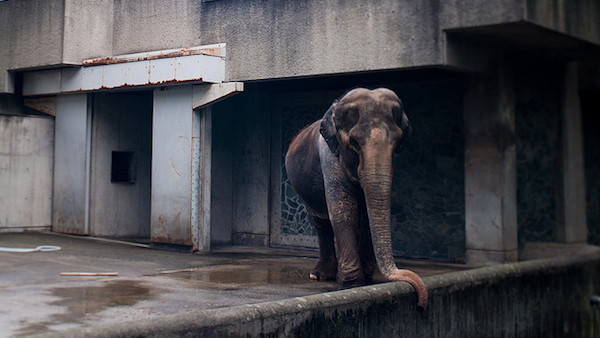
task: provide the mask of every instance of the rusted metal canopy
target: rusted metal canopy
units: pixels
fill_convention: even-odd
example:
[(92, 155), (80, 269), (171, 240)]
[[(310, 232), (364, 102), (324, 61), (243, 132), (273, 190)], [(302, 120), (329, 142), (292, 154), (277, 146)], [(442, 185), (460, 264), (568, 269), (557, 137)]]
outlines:
[(225, 78), (225, 44), (132, 54), (87, 60), (78, 67), (33, 71), (24, 73), (23, 82), (23, 95), (28, 96), (60, 94), (132, 87), (176, 84), (181, 83), (222, 83)]
[(83, 62), (83, 66), (93, 66), (115, 64), (128, 62), (152, 60), (166, 58), (170, 58), (194, 55), (203, 55), (216, 56), (225, 58), (226, 54), (225, 44), (214, 44), (216, 45), (211, 45), (174, 49), (139, 53), (122, 55), (118, 56), (97, 58), (85, 60)]

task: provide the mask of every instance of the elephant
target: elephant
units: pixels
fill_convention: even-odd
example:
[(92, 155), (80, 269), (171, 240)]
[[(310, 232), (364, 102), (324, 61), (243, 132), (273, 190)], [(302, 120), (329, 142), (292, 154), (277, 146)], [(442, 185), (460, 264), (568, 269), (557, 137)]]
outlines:
[(304, 202), (317, 233), (319, 249), (319, 261), (308, 277), (314, 280), (337, 280), (341, 288), (348, 288), (372, 283), (372, 278), (376, 265), (387, 281), (405, 281), (411, 284), (417, 292), (419, 308), (426, 309), (428, 302), (428, 290), (422, 279), (414, 272), (397, 268), (394, 260), (391, 239), (391, 197), (393, 173), (392, 159), (412, 130), (401, 100), (392, 90), (384, 88), (373, 89), (355, 88), (334, 101), (323, 117), (299, 132), (290, 144), (285, 159), (287, 174), (293, 188)]

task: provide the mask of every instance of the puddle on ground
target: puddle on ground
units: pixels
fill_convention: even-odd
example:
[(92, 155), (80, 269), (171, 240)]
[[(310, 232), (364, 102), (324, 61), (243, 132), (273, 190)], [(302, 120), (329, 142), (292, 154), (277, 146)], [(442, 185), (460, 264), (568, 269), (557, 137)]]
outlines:
[(266, 263), (266, 264), (255, 265), (251, 264), (245, 265), (220, 265), (203, 267), (181, 271), (171, 272), (169, 275), (176, 278), (193, 281), (204, 287), (215, 289), (226, 290), (238, 289), (255, 286), (268, 285), (274, 285), (292, 287), (300, 287), (310, 289), (321, 289), (325, 291), (337, 290), (337, 283), (333, 282), (316, 282), (308, 280), (308, 271), (306, 267), (283, 266), (279, 264)]
[(52, 303), (52, 305), (65, 306), (67, 309), (65, 316), (71, 318), (80, 318), (90, 314), (97, 313), (109, 307), (132, 305), (140, 301), (152, 298), (151, 289), (136, 281), (119, 280), (106, 282), (104, 285), (96, 286), (75, 287), (65, 288), (58, 288), (53, 290), (52, 295), (62, 299)]
[(64, 307), (66, 309), (61, 313), (53, 314), (47, 322), (36, 323), (32, 323), (21, 329), (19, 334), (28, 335), (38, 333), (48, 332), (52, 327), (61, 326), (67, 327), (83, 323), (89, 316), (100, 312), (110, 307), (125, 306), (131, 306), (138, 302), (150, 299), (154, 297), (152, 290), (141, 283), (136, 281), (121, 280), (109, 281), (101, 285), (57, 288), (51, 290), (51, 295), (59, 299), (48, 303), (48, 305)]

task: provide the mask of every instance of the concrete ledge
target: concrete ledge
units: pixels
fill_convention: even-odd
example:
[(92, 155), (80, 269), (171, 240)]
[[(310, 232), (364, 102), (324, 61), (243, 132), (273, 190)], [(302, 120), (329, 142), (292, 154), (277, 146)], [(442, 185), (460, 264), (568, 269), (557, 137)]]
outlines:
[(504, 251), (490, 250), (486, 250), (466, 249), (466, 260), (470, 266), (476, 266), (493, 265), (518, 261), (519, 253), (518, 255), (518, 250), (508, 250)]
[(34, 232), (48, 232), (52, 229), (50, 225), (47, 226), (24, 226), (18, 227), (14, 226), (4, 226), (0, 227), (0, 233), (13, 233)]
[(588, 336), (600, 330), (600, 311), (590, 306), (590, 295), (600, 293), (600, 254), (593, 254), (507, 264), (439, 275), (424, 279), (430, 290), (430, 303), (428, 311), (421, 312), (416, 309), (416, 295), (411, 286), (402, 282), (388, 283), (279, 301), (186, 313), (145, 320), (57, 333), (56, 337), (119, 337), (140, 336), (257, 337), (301, 336), (322, 337), (340, 336), (345, 337), (381, 336), (422, 337), (449, 336)]

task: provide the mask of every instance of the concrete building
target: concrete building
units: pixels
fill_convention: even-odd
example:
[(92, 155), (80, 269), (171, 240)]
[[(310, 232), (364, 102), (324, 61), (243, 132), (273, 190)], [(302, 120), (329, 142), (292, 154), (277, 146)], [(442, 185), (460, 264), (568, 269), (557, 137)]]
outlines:
[(531, 0), (457, 1), (317, 1), (179, 0), (175, 1), (67, 0), (8, 0), (0, 2), (0, 187), (0, 232), (35, 230), (142, 240), (186, 246), (205, 252), (217, 245), (316, 247), (316, 238), (300, 201), (288, 184), (282, 160), (288, 143), (303, 125), (320, 118), (334, 99), (355, 86), (392, 88), (403, 100), (414, 129), (413, 140), (396, 161), (391, 221), (396, 255), (447, 261), (465, 261), (475, 265), (515, 261), (526, 242), (600, 243), (600, 164), (597, 115), (600, 103), (600, 2), (593, 0), (569, 1)]

